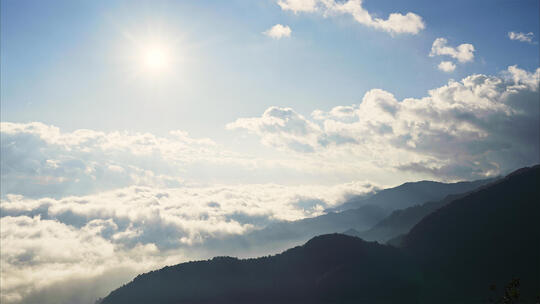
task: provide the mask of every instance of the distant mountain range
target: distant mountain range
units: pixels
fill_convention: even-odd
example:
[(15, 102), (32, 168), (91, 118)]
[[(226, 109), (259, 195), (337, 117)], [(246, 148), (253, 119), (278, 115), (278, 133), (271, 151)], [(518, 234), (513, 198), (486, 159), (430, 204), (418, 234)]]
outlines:
[[(373, 240), (384, 242), (400, 234), (408, 232), (421, 218), (459, 196), (454, 195), (462, 194), (492, 182), (497, 179), (487, 179), (470, 182), (444, 183), (426, 181), (406, 183), (396, 187), (382, 190), (367, 198), (363, 196), (350, 199), (340, 207), (334, 210), (345, 210), (337, 212), (330, 210), (325, 215), (293, 221), (285, 221), (272, 224), (262, 229), (253, 231), (244, 235), (208, 240), (201, 249), (213, 248), (225, 254), (249, 256), (255, 254), (276, 253), (305, 242), (315, 236), (323, 234), (338, 233), (351, 229), (362, 232), (358, 236), (367, 240)], [(411, 209), (395, 211), (397, 209), (406, 208), (414, 205)], [(436, 201), (427, 203), (431, 199)], [(403, 201), (398, 201), (401, 196)]]
[(467, 182), (445, 183), (430, 181), (408, 182), (396, 187), (382, 190), (371, 196), (366, 197), (362, 196), (351, 198), (341, 205), (327, 210), (327, 211), (336, 212), (358, 208), (362, 206), (369, 205), (377, 206), (388, 211), (407, 208), (414, 205), (430, 201), (438, 201), (443, 199), (449, 195), (463, 193), (473, 190), (481, 186), (495, 181), (497, 178), (486, 179)]
[(356, 232), (349, 231), (348, 234), (356, 236), (369, 241), (377, 241), (383, 243), (408, 232), (415, 225), (426, 216), (436, 210), (459, 198), (466, 196), (468, 193), (450, 195), (442, 200), (428, 202), (403, 209), (395, 210), (388, 216), (381, 220), (375, 225), (366, 231), (359, 232), (355, 230)]
[[(420, 219), (407, 234), (401, 236), (394, 242), (398, 247), (365, 241), (357, 237), (340, 234), (331, 234), (315, 237), (303, 245), (274, 256), (243, 260), (226, 257), (215, 258), (211, 260), (185, 263), (140, 275), (131, 282), (110, 293), (101, 303), (165, 303), (398, 303), (488, 303), (491, 283), (499, 286), (496, 292), (503, 293), (501, 287), (515, 278), (519, 278), (522, 303), (533, 303), (540, 292), (540, 166), (518, 170), (506, 177), (467, 194), (448, 197), (442, 201), (427, 203), (390, 216), (385, 222), (399, 223), (403, 214), (412, 214), (403, 221), (405, 227), (413, 221), (408, 219), (420, 216), (428, 210), (433, 210)], [(370, 234), (384, 226), (382, 222), (365, 232), (350, 229), (347, 234)]]

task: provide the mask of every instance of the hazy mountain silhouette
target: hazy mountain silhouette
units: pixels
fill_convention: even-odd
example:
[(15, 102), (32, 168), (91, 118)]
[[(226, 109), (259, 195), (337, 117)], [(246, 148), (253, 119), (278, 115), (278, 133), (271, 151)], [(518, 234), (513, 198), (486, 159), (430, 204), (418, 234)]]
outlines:
[[(421, 218), (457, 197), (450, 197), (442, 203), (434, 202), (420, 208), (415, 208), (406, 211), (400, 216), (389, 214), (400, 206), (408, 206), (425, 202), (427, 198), (444, 198), (446, 193), (460, 193), (472, 190), (494, 181), (496, 179), (486, 179), (470, 182), (464, 182), (448, 184), (428, 181), (409, 183), (393, 188), (383, 190), (369, 197), (361, 196), (351, 199), (342, 206), (357, 207), (338, 212), (327, 209), (328, 213), (320, 216), (293, 221), (285, 221), (272, 224), (260, 230), (256, 230), (240, 236), (231, 236), (219, 239), (212, 239), (205, 243), (203, 250), (210, 248), (223, 254), (250, 256), (271, 253), (277, 253), (296, 245), (301, 244), (313, 237), (321, 234), (338, 233), (351, 229), (363, 232), (355, 236), (370, 240), (384, 242), (397, 235), (408, 232)], [(387, 221), (377, 224), (388, 216), (392, 217)], [(398, 203), (399, 197), (402, 197), (403, 203)]]
[(418, 298), (417, 282), (419, 275), (410, 262), (398, 249), (373, 242), (369, 243), (358, 238), (336, 234), (315, 237), (304, 245), (286, 251), (275, 256), (244, 260), (227, 257), (220, 257), (207, 261), (185, 263), (141, 275), (128, 284), (114, 291), (102, 301), (102, 304), (115, 303), (257, 303), (337, 303), (395, 303), (404, 299), (414, 301)]
[[(540, 166), (519, 170), (499, 181), (452, 201), (424, 218), (403, 236), (400, 248), (364, 241), (356, 237), (337, 234), (319, 236), (300, 246), (274, 256), (243, 260), (225, 257), (205, 261), (185, 263), (141, 275), (126, 285), (112, 292), (102, 303), (331, 303), (486, 303), (490, 284), (504, 285), (516, 277), (520, 278), (523, 298), (532, 300), (540, 290)], [(349, 230), (353, 234), (359, 231)]]
[[(448, 195), (445, 199), (438, 201), (427, 202), (423, 204), (410, 207), (405, 209), (395, 210), (391, 214), (380, 221), (367, 231), (357, 232), (353, 235), (369, 241), (376, 241), (384, 243), (400, 235), (408, 233), (411, 228), (423, 219), (427, 215), (457, 199), (467, 195), (467, 193), (462, 194)], [(344, 234), (352, 235), (352, 232)]]
[(463, 193), (467, 192), (494, 181), (496, 178), (466, 182), (450, 183), (445, 183), (430, 181), (408, 182), (396, 187), (382, 190), (371, 196), (365, 197), (366, 196), (353, 197), (341, 205), (327, 210), (337, 212), (350, 209), (354, 209), (366, 205), (372, 205), (380, 207), (389, 211), (406, 208), (418, 204), (430, 201), (438, 201), (444, 199), (447, 195)]
[(359, 208), (336, 213), (332, 212), (320, 216), (293, 221), (285, 221), (272, 224), (260, 230), (256, 230), (243, 235), (231, 236), (218, 239), (210, 239), (203, 245), (207, 248), (210, 247), (222, 254), (227, 254), (249, 256), (272, 253), (278, 253), (288, 248), (302, 244), (315, 236), (324, 234), (339, 233), (351, 228), (361, 231), (367, 230), (389, 214), (387, 211), (379, 207), (371, 205), (366, 205)]
[(342, 234), (350, 236), (359, 237), (360, 237), (361, 233), (355, 229), (351, 229), (353, 228), (347, 230), (343, 232), (342, 233)]

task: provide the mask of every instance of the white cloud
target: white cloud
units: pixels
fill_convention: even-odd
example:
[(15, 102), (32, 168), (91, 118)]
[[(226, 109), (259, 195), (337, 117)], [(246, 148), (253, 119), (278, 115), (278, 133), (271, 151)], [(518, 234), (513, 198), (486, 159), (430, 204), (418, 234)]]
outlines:
[[(107, 230), (114, 229), (112, 222), (96, 220), (90, 222), (79, 229), (54, 220), (45, 220), (38, 217), (17, 216), (17, 217), (4, 216), (0, 219), (2, 254), (0, 260), (2, 265), (1, 272), (2, 281), (0, 299), (2, 303), (92, 303), (100, 295), (89, 289), (79, 294), (82, 288), (76, 291), (65, 290), (60, 294), (55, 294), (48, 297), (31, 300), (33, 294), (37, 294), (60, 282), (69, 285), (69, 281), (84, 279), (105, 279), (102, 274), (109, 274), (122, 270), (121, 276), (107, 283), (117, 284), (128, 279), (140, 271), (146, 271), (156, 266), (167, 262), (167, 257), (161, 256), (154, 245), (138, 245), (128, 249), (118, 250), (115, 245), (102, 236)], [(97, 281), (87, 285), (87, 288), (94, 284), (101, 293), (110, 291), (112, 285), (104, 286)]]
[(523, 90), (538, 91), (540, 74), (539, 69), (536, 70), (536, 73), (530, 73), (525, 70), (521, 69), (515, 65), (508, 67), (507, 71), (504, 71), (504, 74), (509, 77), (513, 80), (513, 85), (508, 88), (514, 92), (517, 90)]
[[(241, 118), (226, 126), (230, 129), (246, 130), (259, 137), (264, 145), (284, 151), (263, 159), (230, 151), (209, 139), (192, 138), (184, 131), (174, 131), (163, 137), (148, 133), (102, 132), (91, 130), (62, 131), (56, 127), (40, 123), (1, 123), (2, 202), (1, 207), (1, 303), (32, 303), (45, 294), (59, 294), (54, 303), (87, 303), (144, 270), (220, 253), (205, 247), (213, 240), (226, 236), (240, 235), (277, 220), (291, 220), (317, 215), (351, 195), (369, 192), (375, 186), (364, 182), (342, 183), (344, 178), (351, 180), (366, 179), (386, 185), (397, 183), (396, 178), (435, 176), (439, 178), (459, 179), (492, 176), (539, 161), (539, 69), (532, 73), (512, 65), (500, 76), (473, 75), (432, 90), (425, 97), (399, 100), (389, 92), (378, 89), (367, 91), (360, 104), (337, 106), (327, 111), (314, 110), (310, 118), (289, 108), (270, 107), (259, 117)], [(310, 175), (327, 182), (337, 177), (336, 186), (288, 186), (254, 182), (258, 177), (274, 169), (281, 182), (293, 174), (303, 179)], [(248, 182), (217, 186), (214, 177), (232, 184), (230, 177), (240, 172)], [(209, 184), (196, 183), (196, 172), (210, 172), (202, 178)], [(92, 293), (84, 294), (81, 286), (94, 286)], [(122, 274), (110, 281), (110, 273), (117, 270)], [(60, 289), (65, 284), (71, 288)]]
[[(168, 136), (157, 136), (149, 133), (105, 132), (86, 130), (63, 132), (57, 127), (34, 122), (25, 124), (1, 122), (1, 151), (2, 203), (0, 207), (1, 243), (0, 302), (5, 303), (89, 303), (141, 272), (191, 259), (198, 259), (221, 254), (205, 242), (222, 237), (241, 234), (274, 221), (297, 219), (320, 214), (324, 208), (335, 205), (349, 196), (374, 190), (372, 184), (355, 182), (330, 186), (286, 186), (270, 184), (215, 185), (215, 178), (232, 184), (236, 173), (251, 183), (257, 182), (253, 176), (263, 176), (274, 170), (281, 176), (299, 174), (302, 178), (308, 173), (319, 178), (323, 172), (348, 172), (350, 168), (329, 166), (323, 169), (318, 163), (289, 155), (284, 159), (262, 159), (234, 153), (208, 139), (196, 139), (181, 131), (172, 131)], [(205, 184), (194, 183), (199, 172)]]
[(443, 61), (438, 65), (438, 69), (445, 72), (449, 73), (454, 71), (456, 67), (456, 65), (450, 61)]
[(90, 130), (78, 130), (71, 132), (61, 132), (59, 128), (37, 122), (24, 124), (1, 122), (1, 163), (2, 167), (1, 176), (3, 194), (16, 193), (37, 197), (45, 195), (57, 197), (68, 194), (81, 194), (133, 185), (173, 186), (183, 183), (182, 175), (188, 175), (182, 168), (192, 165), (213, 163), (219, 167), (223, 162), (242, 163), (241, 157), (221, 149), (209, 139), (192, 139), (185, 132), (173, 131), (168, 137), (159, 137), (149, 133), (101, 132)]
[[(222, 237), (241, 234), (277, 220), (292, 220), (320, 214), (324, 208), (338, 204), (350, 195), (361, 194), (372, 191), (374, 186), (363, 181), (332, 186), (283, 186), (272, 184), (221, 186), (196, 186), (167, 189), (135, 186), (83, 196), (74, 196), (57, 199), (44, 198), (32, 199), (17, 195), (8, 195), (1, 205), (1, 281), (0, 299), (2, 303), (29, 303), (40, 294), (46, 294), (64, 284), (74, 287), (50, 298), (52, 303), (89, 303), (143, 271), (192, 259), (199, 259), (221, 254), (215, 249), (205, 247), (206, 241)], [(119, 270), (122, 274), (112, 281), (100, 282), (106, 275)], [(74, 280), (84, 284), (85, 288), (73, 286)], [(88, 286), (96, 286), (96, 290), (91, 290)], [(86, 293), (79, 294), (80, 290), (86, 289)]]
[(294, 12), (294, 13), (303, 12), (313, 12), (317, 10), (318, 0), (278, 0), (278, 4), (281, 8), (283, 10), (290, 10)]
[(278, 4), (282, 10), (289, 10), (295, 13), (304, 12), (309, 13), (318, 12), (322, 12), (324, 16), (345, 14), (352, 16), (358, 23), (394, 34), (417, 34), (426, 27), (421, 17), (413, 13), (409, 12), (404, 15), (399, 13), (391, 13), (387, 19), (373, 17), (362, 5), (362, 0), (349, 0), (345, 2), (338, 2), (334, 0), (278, 0)]
[(268, 36), (275, 39), (280, 39), (286, 37), (290, 37), (291, 35), (291, 30), (289, 26), (285, 26), (280, 24), (276, 24), (268, 30), (264, 32), (263, 33)]
[(456, 47), (447, 46), (448, 41), (444, 38), (438, 38), (433, 42), (431, 51), (429, 55), (431, 57), (438, 55), (446, 55), (458, 60), (459, 62), (463, 63), (473, 61), (475, 48), (472, 44), (462, 44)]
[(320, 131), (319, 126), (309, 121), (290, 108), (269, 107), (260, 118), (241, 118), (232, 123), (227, 124), (227, 129), (246, 129), (253, 133), (261, 136), (264, 143), (270, 146), (281, 147), (285, 147), (292, 150), (307, 152), (313, 151), (313, 146), (316, 145), (317, 135)]
[[(120, 132), (100, 132), (92, 130), (76, 130), (72, 132), (63, 132), (57, 127), (37, 122), (23, 124), (19, 123), (1, 122), (0, 130), (1, 136), (0, 153), (2, 195), (11, 194), (20, 194), (31, 197), (81, 195), (133, 185), (161, 187), (177, 186), (192, 182), (209, 182), (226, 177), (226, 182), (266, 182), (274, 180), (271, 175), (281, 170), (304, 170), (296, 166), (293, 160), (265, 158), (264, 159), (234, 152), (206, 138), (192, 138), (186, 132), (177, 130), (163, 136), (146, 133)], [(260, 180), (253, 180), (253, 171), (265, 172)]]
[[(409, 98), (399, 101), (390, 93), (379, 89), (369, 90), (359, 105), (337, 107), (327, 112), (317, 110), (312, 113), (314, 120), (307, 119), (291, 109), (271, 107), (260, 117), (240, 119), (228, 126), (232, 128), (242, 128), (260, 136), (263, 144), (296, 152), (310, 152), (312, 158), (319, 158), (321, 163), (332, 162), (336, 159), (346, 159), (349, 165), (362, 164), (367, 161), (382, 168), (390, 167), (401, 170), (423, 173), (438, 177), (459, 178), (475, 178), (500, 174), (524, 166), (539, 162), (538, 124), (540, 115), (538, 104), (539, 100), (538, 83), (540, 68), (533, 73), (511, 66), (502, 76), (471, 75), (458, 82), (452, 80), (445, 86), (429, 91), (429, 95), (421, 99)], [(285, 116), (271, 114), (285, 112)]]
[[(327, 161), (321, 166), (320, 159), (276, 151), (268, 151), (263, 154), (236, 152), (209, 139), (193, 138), (183, 131), (172, 131), (163, 136), (147, 133), (123, 132), (102, 132), (91, 130), (76, 130), (72, 132), (64, 132), (57, 127), (37, 122), (29, 123), (19, 123), (1, 122), (0, 166), (1, 172), (2, 197), (8, 194), (19, 194), (29, 197), (51, 197), (58, 198), (70, 195), (85, 195), (132, 185), (158, 187), (174, 187), (196, 183), (218, 183), (245, 184), (274, 182), (278, 180), (284, 184), (336, 184), (358, 179), (358, 172), (366, 172), (366, 167), (346, 166), (341, 160)], [(319, 126), (309, 123), (303, 127), (301, 119), (295, 119), (292, 113), (290, 118), (280, 117), (277, 111), (268, 113), (270, 119), (291, 125), (296, 125), (297, 133), (304, 127), (308, 129)], [(297, 149), (309, 149), (309, 142), (300, 135), (283, 133)], [(379, 176), (372, 181), (384, 184), (401, 182), (404, 177), (391, 179)], [(280, 146), (283, 142), (275, 138), (275, 144)], [(279, 129), (279, 123), (274, 126)]]
[(531, 32), (527, 33), (520, 32), (516, 32), (510, 31), (512, 32), (508, 32), (508, 35), (509, 39), (518, 41), (531, 43), (534, 36), (535, 35)]

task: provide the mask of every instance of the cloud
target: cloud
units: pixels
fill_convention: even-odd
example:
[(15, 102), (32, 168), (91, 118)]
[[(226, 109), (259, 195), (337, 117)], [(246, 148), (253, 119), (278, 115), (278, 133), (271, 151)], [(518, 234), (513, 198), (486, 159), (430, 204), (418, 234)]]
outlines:
[[(45, 293), (51, 286), (86, 278), (97, 278), (104, 279), (103, 275), (117, 270), (124, 269), (123, 275), (114, 279), (114, 283), (118, 283), (119, 279), (124, 280), (138, 271), (144, 271), (149, 269), (159, 262), (163, 263), (167, 258), (155, 256), (158, 253), (154, 245), (138, 245), (126, 250), (116, 250), (114, 245), (100, 235), (112, 223), (105, 221), (93, 221), (78, 229), (53, 220), (46, 220), (36, 217), (17, 216), (19, 217), (3, 216), (0, 220), (2, 228), (1, 235), (2, 255), (0, 259), (2, 264), (1, 275), (2, 282), (0, 300), (4, 303), (81, 303), (85, 300), (89, 303), (96, 299), (97, 294), (75, 294), (71, 291), (65, 289), (62, 294), (55, 294), (52, 298), (36, 300), (36, 295)], [(110, 290), (110, 286), (98, 286), (101, 292)], [(96, 283), (88, 285), (100, 285)], [(79, 286), (78, 290), (84, 289)]]
[(277, 3), (281, 8), (283, 10), (290, 10), (294, 12), (294, 13), (303, 12), (313, 12), (317, 10), (319, 1), (317, 0), (278, 0)]
[(268, 30), (262, 33), (272, 38), (276, 39), (280, 39), (286, 37), (290, 37), (291, 35), (291, 30), (289, 26), (284, 26), (280, 24), (276, 24)]
[(475, 48), (472, 44), (462, 44), (456, 47), (447, 46), (448, 41), (444, 38), (438, 38), (433, 42), (431, 51), (429, 55), (431, 57), (438, 55), (446, 55), (458, 60), (461, 64), (462, 63), (473, 61)]
[(178, 174), (180, 168), (199, 163), (209, 163), (218, 164), (233, 158), (240, 161), (240, 157), (219, 149), (215, 143), (208, 139), (195, 139), (181, 131), (173, 131), (166, 137), (160, 137), (147, 133), (112, 132), (107, 133), (90, 130), (76, 130), (72, 132), (61, 132), (59, 128), (37, 122), (24, 124), (1, 122), (1, 171), (2, 195), (9, 193), (16, 193), (34, 197), (47, 196), (59, 197), (68, 194), (83, 194), (131, 185), (175, 186), (180, 184), (184, 181)]
[[(380, 167), (431, 175), (437, 178), (471, 179), (501, 174), (517, 168), (539, 162), (539, 98), (538, 83), (540, 68), (531, 73), (511, 65), (500, 77), (477, 74), (466, 77), (459, 82), (451, 80), (447, 85), (429, 91), (427, 96), (419, 99), (409, 97), (399, 102), (391, 93), (378, 89), (367, 91), (359, 105), (336, 107), (327, 112), (318, 109), (312, 113), (312, 120), (307, 119), (290, 108), (270, 108), (260, 117), (237, 119), (228, 128), (241, 128), (259, 136), (263, 144), (298, 153), (309, 153), (322, 162), (342, 158), (351, 166), (367, 161)], [(282, 112), (288, 115), (274, 115)]]
[(261, 136), (263, 143), (267, 145), (282, 148), (282, 147), (296, 151), (307, 152), (312, 152), (316, 143), (318, 134), (320, 130), (319, 126), (311, 122), (290, 108), (270, 107), (263, 114), (261, 118), (242, 118), (226, 125), (226, 129), (245, 129), (254, 134)]
[(525, 42), (532, 43), (532, 40), (534, 36), (533, 32), (526, 33), (520, 32), (516, 32), (510, 31), (512, 32), (508, 32), (508, 35), (509, 39), (514, 40), (520, 41), (521, 42)]
[[(56, 127), (37, 122), (24, 124), (1, 122), (1, 151), (2, 203), (0, 207), (1, 245), (1, 303), (8, 303), (47, 303), (42, 297), (51, 303), (89, 303), (141, 272), (187, 260), (204, 258), (219, 254), (214, 247), (207, 248), (207, 240), (242, 234), (275, 221), (297, 219), (321, 214), (323, 209), (341, 202), (347, 197), (372, 191), (374, 186), (365, 182), (340, 184), (336, 186), (286, 186), (270, 184), (215, 185), (214, 178), (233, 183), (235, 174), (243, 175), (245, 180), (254, 183), (254, 178), (275, 170), (282, 176), (298, 173), (304, 178), (307, 171), (320, 177), (321, 172), (343, 172), (346, 168), (328, 168), (287, 155), (287, 159), (262, 159), (231, 152), (209, 139), (192, 138), (184, 131), (173, 131), (165, 136), (142, 133), (79, 130), (64, 132)], [(201, 171), (205, 185), (194, 182)], [(286, 119), (286, 112), (268, 114)]]
[[(163, 136), (147, 133), (125, 132), (101, 132), (93, 130), (76, 130), (72, 132), (63, 132), (57, 127), (37, 122), (27, 123), (1, 122), (0, 166), (1, 170), (2, 198), (7, 194), (19, 194), (29, 197), (63, 197), (67, 195), (84, 195), (133, 185), (159, 187), (174, 187), (195, 182), (207, 182), (222, 181), (242, 183), (257, 183), (274, 181), (276, 175), (283, 176), (286, 170), (288, 176), (303, 175), (307, 172), (320, 173), (314, 165), (299, 166), (295, 159), (267, 156), (263, 158), (232, 151), (206, 138), (194, 138), (184, 131), (174, 130)], [(260, 177), (254, 181), (253, 175)]]
[(349, 0), (344, 2), (340, 2), (333, 0), (278, 0), (277, 3), (283, 10), (288, 10), (292, 11), (296, 14), (301, 12), (310, 13), (321, 12), (324, 16), (339, 15), (349, 15), (353, 17), (355, 21), (363, 25), (388, 32), (392, 34), (417, 34), (426, 27), (421, 17), (413, 13), (409, 12), (404, 15), (399, 13), (391, 13), (387, 19), (373, 17), (362, 5), (362, 0)]
[[(34, 199), (18, 195), (8, 195), (0, 207), (1, 243), (2, 248), (0, 277), (2, 281), (0, 299), (2, 303), (32, 303), (45, 294), (50, 303), (89, 303), (129, 280), (137, 273), (188, 260), (206, 258), (221, 253), (214, 248), (205, 248), (206, 242), (228, 236), (240, 235), (279, 220), (292, 220), (320, 214), (324, 208), (338, 204), (353, 195), (359, 195), (373, 191), (374, 186), (366, 181), (329, 186), (283, 186), (272, 184), (221, 186), (197, 186), (174, 188), (162, 188), (134, 186), (82, 196), (72, 196), (59, 199), (46, 198)], [(66, 284), (72, 288), (61, 288)], [(117, 271), (116, 276), (108, 277)]]
[[(366, 167), (345, 166), (340, 160), (328, 161), (321, 167), (321, 159), (307, 158), (301, 154), (292, 155), (286, 152), (266, 151), (264, 155), (235, 151), (206, 138), (192, 138), (186, 131), (174, 130), (162, 136), (148, 133), (84, 130), (65, 132), (57, 127), (37, 122), (27, 123), (0, 122), (0, 178), (2, 198), (9, 194), (18, 194), (33, 198), (48, 197), (59, 198), (71, 195), (86, 195), (133, 185), (163, 188), (183, 186), (193, 183), (232, 183), (245, 184), (274, 182), (278, 180), (284, 184), (336, 184), (358, 179), (358, 172), (365, 172)], [(296, 135), (282, 133), (290, 139), (289, 146), (304, 151), (309, 151), (311, 143), (299, 134), (310, 133), (310, 128), (319, 127), (307, 121), (307, 125), (302, 126), (302, 118), (279, 116), (279, 111), (268, 111), (269, 118), (286, 123), (288, 131), (295, 124)], [(381, 177), (373, 181), (383, 184), (396, 183), (401, 181)], [(275, 145), (283, 144), (276, 132)], [(280, 128), (278, 123), (273, 128)], [(285, 110), (281, 115), (287, 115)]]
[(450, 61), (443, 61), (438, 65), (438, 69), (445, 72), (449, 73), (454, 71), (456, 67), (456, 65)]
[(146, 272), (154, 269), (142, 268), (132, 268), (120, 266), (110, 268), (95, 275), (81, 275), (75, 274), (46, 285), (32, 289), (22, 298), (16, 303), (25, 304), (39, 303), (44, 304), (91, 304), (95, 303), (97, 298), (110, 292), (112, 286), (121, 286), (142, 272)]

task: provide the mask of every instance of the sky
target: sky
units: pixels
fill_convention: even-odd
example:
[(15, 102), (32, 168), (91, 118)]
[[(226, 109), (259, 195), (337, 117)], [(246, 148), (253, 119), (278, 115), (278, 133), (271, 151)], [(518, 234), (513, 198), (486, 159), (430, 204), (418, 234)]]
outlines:
[(10, 303), (90, 303), (141, 271), (204, 256), (189, 248), (205, 243), (205, 239), (248, 232), (273, 222), (315, 216), (350, 197), (415, 180), (459, 181), (494, 177), (540, 161), (539, 31), (538, 0), (438, 1), (340, 0), (122, 1), (50, 1), (2, 0), (0, 9), (1, 231), (1, 301)]

